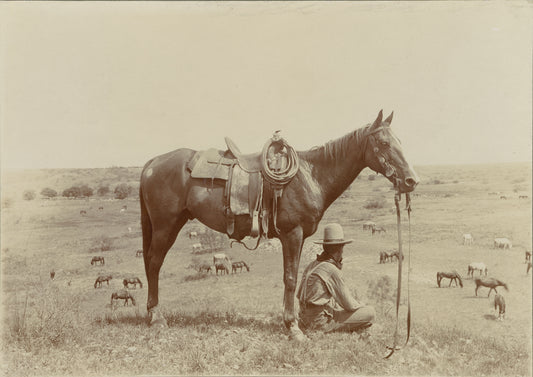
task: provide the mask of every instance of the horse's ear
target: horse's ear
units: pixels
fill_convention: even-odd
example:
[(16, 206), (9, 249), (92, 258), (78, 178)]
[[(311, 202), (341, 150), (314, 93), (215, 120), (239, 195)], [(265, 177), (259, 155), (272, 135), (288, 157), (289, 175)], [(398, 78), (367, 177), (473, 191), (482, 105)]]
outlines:
[(380, 110), (380, 111), (376, 119), (372, 125), (372, 128), (376, 128), (381, 126), (383, 114), (383, 110)]
[(391, 114), (389, 116), (384, 122), (389, 124), (390, 125), (392, 121), (393, 115), (394, 112), (391, 112)]

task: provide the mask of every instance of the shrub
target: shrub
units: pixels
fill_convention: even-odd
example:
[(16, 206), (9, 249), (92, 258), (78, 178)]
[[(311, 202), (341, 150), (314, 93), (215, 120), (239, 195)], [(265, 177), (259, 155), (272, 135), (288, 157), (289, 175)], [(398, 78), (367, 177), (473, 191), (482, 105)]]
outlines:
[(363, 207), (366, 209), (378, 209), (383, 208), (387, 205), (386, 200), (382, 199), (376, 200), (371, 200), (366, 203)]
[(116, 185), (114, 192), (116, 200), (117, 199), (124, 199), (130, 195), (133, 191), (133, 188), (125, 183), (122, 183), (117, 186)]
[(97, 195), (100, 196), (104, 196), (110, 192), (110, 190), (109, 186), (99, 186), (97, 190)]
[(93, 189), (91, 188), (86, 184), (79, 186), (81, 196), (88, 197), (93, 196)]
[(57, 196), (57, 192), (56, 191), (48, 187), (41, 190), (40, 194), (45, 197), (52, 198)]
[(205, 232), (198, 235), (199, 242), (202, 244), (204, 250), (208, 252), (215, 251), (222, 249), (226, 246), (226, 242), (227, 238), (221, 233), (215, 231), (211, 229), (207, 228)]
[(35, 199), (36, 194), (34, 190), (25, 190), (23, 194), (23, 199), (26, 200), (31, 200)]
[(65, 197), (71, 197), (76, 198), (81, 196), (81, 192), (80, 188), (76, 186), (73, 186), (64, 190), (63, 189), (62, 196)]

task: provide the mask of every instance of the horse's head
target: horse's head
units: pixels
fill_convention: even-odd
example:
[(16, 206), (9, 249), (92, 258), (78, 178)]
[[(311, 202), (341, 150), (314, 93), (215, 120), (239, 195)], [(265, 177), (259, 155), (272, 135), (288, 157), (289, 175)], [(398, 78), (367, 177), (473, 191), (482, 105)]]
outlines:
[(367, 135), (367, 143), (364, 154), (365, 161), (370, 168), (378, 173), (382, 174), (390, 180), (394, 186), (399, 188), (400, 192), (404, 193), (413, 191), (416, 186), (419, 182), (419, 178), (404, 156), (399, 139), (393, 133), (390, 126), (392, 121), (393, 113), (386, 119), (382, 121), (383, 115), (382, 109), (373, 124), (368, 128)]

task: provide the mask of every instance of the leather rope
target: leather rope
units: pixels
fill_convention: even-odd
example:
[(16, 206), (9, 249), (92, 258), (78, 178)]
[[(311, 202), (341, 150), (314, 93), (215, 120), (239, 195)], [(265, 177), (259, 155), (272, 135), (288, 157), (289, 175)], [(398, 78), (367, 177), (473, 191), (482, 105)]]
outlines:
[[(401, 216), (399, 203), (401, 199), (401, 195), (398, 183), (396, 186), (397, 190), (395, 197), (395, 201), (397, 217), (398, 239), (399, 248), (398, 269), (397, 295), (396, 300), (396, 325), (394, 334), (393, 345), (392, 347), (388, 346), (386, 347), (392, 351), (388, 355), (383, 358), (387, 359), (390, 358), (394, 353), (397, 350), (402, 348), (397, 346), (399, 322), (399, 310), (401, 294), (402, 266), (403, 259), (401, 225)], [(407, 276), (407, 299), (408, 303), (407, 322), (407, 333), (405, 342), (403, 346), (404, 348), (409, 341), (411, 324), (411, 311), (409, 286), (410, 276), (411, 238), (410, 221), (410, 214), (411, 210), (410, 201), (410, 197), (408, 193), (406, 193), (406, 209), (408, 213), (409, 229), (408, 271)]]

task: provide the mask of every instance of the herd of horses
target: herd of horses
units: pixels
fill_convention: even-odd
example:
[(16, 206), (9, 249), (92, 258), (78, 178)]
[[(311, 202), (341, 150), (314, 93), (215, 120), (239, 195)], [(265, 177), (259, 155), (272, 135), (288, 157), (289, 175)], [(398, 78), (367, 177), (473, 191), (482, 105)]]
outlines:
[[(478, 290), (482, 287), (490, 288), (489, 289), (487, 297), (490, 297), (491, 292), (494, 290), (495, 294), (494, 301), (494, 310), (498, 313), (497, 320), (502, 321), (505, 317), (506, 305), (504, 296), (497, 291), (497, 287), (502, 287), (507, 291), (509, 291), (508, 285), (503, 281), (492, 277), (488, 277), (488, 269), (484, 263), (480, 262), (473, 262), (468, 265), (468, 277), (472, 278), (475, 284), (475, 296), (478, 296)], [(454, 270), (451, 272), (437, 272), (437, 284), (440, 289), (441, 285), (441, 282), (443, 278), (451, 279), (448, 286), (449, 288), (453, 282), (463, 288), (462, 278), (458, 272)], [(525, 251), (526, 274), (529, 274), (529, 270), (532, 268), (531, 259), (531, 251)], [(479, 271), (479, 277), (474, 277), (475, 271)]]
[[(142, 289), (143, 284), (138, 277), (129, 277), (122, 280), (124, 288), (114, 292), (111, 295), (111, 307), (114, 308), (114, 304), (119, 300), (124, 300), (124, 306), (129, 305), (130, 300), (133, 305), (136, 305), (136, 301), (134, 295), (128, 290), (132, 284), (135, 289), (137, 288), (137, 283)], [(94, 284), (94, 288), (101, 288), (103, 283), (107, 283), (107, 286), (110, 286), (109, 281), (113, 279), (113, 275), (106, 274), (104, 275), (99, 275), (96, 279)], [(91, 261), (92, 266), (98, 265), (105, 266), (105, 260), (103, 256), (94, 256)], [(142, 250), (137, 250), (136, 256), (142, 256)], [(51, 271), (51, 279), (55, 278), (54, 277)]]

